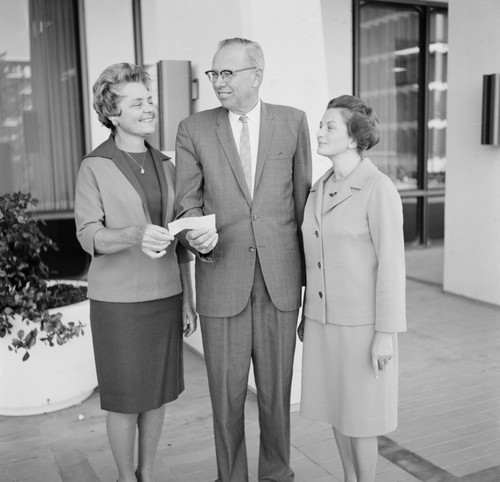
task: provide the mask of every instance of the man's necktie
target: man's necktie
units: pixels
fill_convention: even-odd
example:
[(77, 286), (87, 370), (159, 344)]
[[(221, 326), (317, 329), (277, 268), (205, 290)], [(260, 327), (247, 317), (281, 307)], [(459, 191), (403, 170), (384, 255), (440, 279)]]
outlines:
[(250, 144), (248, 124), (248, 119), (246, 115), (241, 115), (240, 120), (242, 123), (242, 128), (240, 138), (240, 149), (239, 154), (245, 177), (246, 182), (251, 196), (253, 195), (252, 184), (251, 154), (250, 149)]

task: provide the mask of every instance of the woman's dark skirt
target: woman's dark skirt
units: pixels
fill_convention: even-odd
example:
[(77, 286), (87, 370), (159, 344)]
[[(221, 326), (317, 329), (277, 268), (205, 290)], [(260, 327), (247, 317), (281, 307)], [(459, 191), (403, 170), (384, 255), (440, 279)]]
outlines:
[(184, 389), (182, 339), (182, 294), (163, 299), (143, 302), (123, 303), (90, 300), (90, 314), (94, 351), (101, 402), (101, 409), (126, 414), (140, 413), (158, 408), (168, 402), (175, 400)]

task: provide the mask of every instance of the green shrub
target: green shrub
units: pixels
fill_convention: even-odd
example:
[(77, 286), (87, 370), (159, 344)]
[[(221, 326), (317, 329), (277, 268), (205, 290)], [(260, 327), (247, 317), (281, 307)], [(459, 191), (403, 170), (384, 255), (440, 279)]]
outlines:
[(63, 284), (50, 285), (48, 281), (49, 269), (42, 259), (42, 254), (50, 249), (57, 249), (55, 243), (40, 230), (41, 221), (34, 216), (33, 209), (38, 201), (28, 193), (17, 192), (0, 196), (0, 337), (11, 335), (14, 328), (14, 315), (20, 315), (23, 326), (17, 330), (8, 346), (9, 350), (16, 352), (20, 349), (25, 349), (23, 361), (29, 358), (29, 351), (39, 338), (51, 346), (65, 343), (75, 336), (83, 335), (83, 324), (71, 321), (64, 325), (61, 313), (49, 314), (48, 309), (81, 301), (86, 298), (86, 287)]

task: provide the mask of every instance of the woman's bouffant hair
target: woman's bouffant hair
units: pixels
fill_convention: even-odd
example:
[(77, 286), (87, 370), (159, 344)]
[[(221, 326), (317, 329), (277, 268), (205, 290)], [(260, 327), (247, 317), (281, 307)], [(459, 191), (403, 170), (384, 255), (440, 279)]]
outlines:
[(120, 99), (119, 90), (122, 85), (135, 82), (142, 83), (149, 91), (151, 83), (151, 79), (149, 74), (143, 67), (128, 63), (118, 63), (110, 66), (105, 69), (93, 85), (93, 106), (98, 116), (99, 122), (114, 131), (115, 127), (109, 117), (122, 115), (118, 109), (117, 104)]
[(331, 100), (328, 104), (327, 109), (335, 108), (340, 109), (343, 118), (346, 124), (349, 136), (352, 137), (357, 144), (357, 151), (360, 153), (371, 148), (379, 142), (380, 138), (379, 120), (373, 109), (363, 100), (357, 97), (349, 95), (342, 95)]

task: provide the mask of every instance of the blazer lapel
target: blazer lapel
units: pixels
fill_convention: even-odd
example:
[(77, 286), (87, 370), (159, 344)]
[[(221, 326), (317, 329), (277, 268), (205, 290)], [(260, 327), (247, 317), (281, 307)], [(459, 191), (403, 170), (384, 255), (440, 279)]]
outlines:
[(267, 104), (261, 102), (261, 112), (259, 134), (259, 146), (258, 150), (256, 170), (254, 186), (254, 192), (256, 191), (268, 154), (272, 139), (274, 134), (275, 126), (273, 121), (274, 117), (270, 108)]
[(166, 227), (168, 223), (174, 219), (174, 180), (172, 174), (168, 168), (168, 162), (169, 158), (159, 154), (159, 152), (153, 149), (150, 149), (160, 185), (162, 205), (162, 214), (163, 226)]
[(238, 183), (249, 205), (251, 205), (252, 201), (246, 182), (242, 166), (229, 120), (227, 110), (221, 107), (217, 121), (216, 134), (219, 140)]

